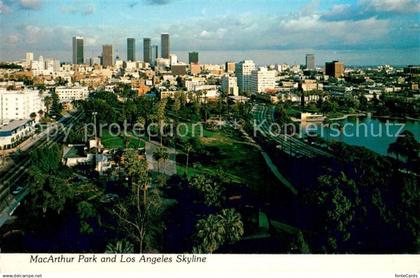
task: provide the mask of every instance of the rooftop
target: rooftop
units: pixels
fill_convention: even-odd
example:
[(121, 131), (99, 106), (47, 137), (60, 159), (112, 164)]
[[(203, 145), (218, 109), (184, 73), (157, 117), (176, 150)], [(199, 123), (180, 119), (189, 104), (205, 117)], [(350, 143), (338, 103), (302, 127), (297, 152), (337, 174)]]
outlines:
[(2, 125), (0, 125), (0, 132), (5, 131), (11, 131), (33, 120), (29, 119), (23, 119), (21, 120), (15, 120), (11, 121), (6, 124)]

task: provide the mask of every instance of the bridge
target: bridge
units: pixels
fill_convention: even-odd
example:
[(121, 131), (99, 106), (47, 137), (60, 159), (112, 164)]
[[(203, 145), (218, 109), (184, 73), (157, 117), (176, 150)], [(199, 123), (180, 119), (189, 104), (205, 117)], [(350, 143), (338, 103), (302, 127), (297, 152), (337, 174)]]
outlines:
[(282, 134), (279, 130), (271, 129), (271, 125), (276, 123), (274, 117), (275, 108), (271, 106), (269, 107), (262, 105), (255, 105), (252, 110), (254, 117), (256, 125), (257, 124), (262, 135), (267, 138), (274, 141), (278, 144), (278, 148), (280, 149), (289, 155), (295, 157), (303, 157), (307, 158), (324, 157), (333, 157), (330, 153), (312, 146), (295, 137), (291, 135), (286, 134)]

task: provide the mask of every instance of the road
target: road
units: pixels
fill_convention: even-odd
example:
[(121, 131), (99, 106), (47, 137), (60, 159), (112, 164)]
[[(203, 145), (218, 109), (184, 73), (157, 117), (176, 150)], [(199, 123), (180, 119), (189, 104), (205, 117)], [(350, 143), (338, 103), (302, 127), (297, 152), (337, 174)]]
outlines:
[(269, 107), (262, 105), (255, 105), (252, 110), (254, 118), (259, 130), (263, 136), (278, 143), (278, 148), (279, 148), (288, 154), (295, 157), (303, 157), (307, 158), (324, 157), (332, 157), (331, 154), (323, 150), (314, 147), (290, 135), (284, 134), (278, 134), (277, 130), (274, 128), (270, 130), (272, 124), (276, 123), (274, 116), (275, 108), (271, 106)]
[[(22, 199), (28, 194), (29, 188), (26, 183), (27, 175), (30, 162), (28, 159), (17, 162), (14, 164), (6, 165), (7, 170), (3, 171), (0, 180), (0, 227), (9, 219), (11, 214), (19, 204)], [(44, 147), (50, 146), (62, 139), (66, 131), (70, 128), (73, 123), (80, 119), (83, 114), (79, 112), (75, 115), (67, 118), (63, 118), (54, 125), (50, 126), (41, 133), (37, 135), (37, 140), (27, 146), (25, 151), (28, 152)], [(24, 187), (24, 188), (19, 194), (15, 195), (11, 193), (17, 185)]]

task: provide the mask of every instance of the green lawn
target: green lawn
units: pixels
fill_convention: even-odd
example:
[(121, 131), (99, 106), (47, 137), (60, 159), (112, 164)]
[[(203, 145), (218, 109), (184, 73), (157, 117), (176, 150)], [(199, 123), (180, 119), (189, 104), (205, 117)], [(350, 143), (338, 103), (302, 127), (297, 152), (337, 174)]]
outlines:
[[(238, 136), (233, 134), (228, 134), (222, 131), (207, 131), (209, 136), (200, 137), (201, 142), (209, 149), (214, 151), (210, 151), (209, 157), (211, 162), (206, 162), (205, 158), (200, 162), (200, 166), (193, 168), (191, 164), (188, 171), (191, 176), (199, 174), (213, 173), (220, 169), (224, 171), (228, 178), (235, 182), (246, 184), (260, 193), (268, 193), (276, 187), (280, 187), (279, 182), (269, 169), (259, 150), (254, 146), (244, 143), (244, 140)], [(184, 165), (178, 165), (177, 170), (178, 174), (185, 174), (185, 169)]]
[[(125, 147), (124, 138), (121, 136), (112, 136), (109, 132), (108, 130), (104, 130), (102, 133), (101, 141), (103, 146), (106, 148), (110, 149), (121, 148)], [(129, 134), (129, 143), (128, 147), (131, 148), (143, 148), (145, 144), (144, 143), (140, 138), (138, 138), (130, 133)]]

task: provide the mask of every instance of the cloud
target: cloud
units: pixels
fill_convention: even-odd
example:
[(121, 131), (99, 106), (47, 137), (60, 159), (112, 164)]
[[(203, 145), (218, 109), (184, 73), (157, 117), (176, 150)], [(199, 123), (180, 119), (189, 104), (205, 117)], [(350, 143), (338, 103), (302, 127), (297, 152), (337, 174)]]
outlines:
[(81, 4), (77, 4), (70, 6), (63, 6), (61, 7), (61, 11), (65, 13), (77, 14), (84, 15), (90, 15), (96, 12), (96, 6), (93, 4), (83, 4), (79, 3)]
[(360, 0), (354, 4), (342, 4), (334, 5), (331, 10), (327, 12), (323, 15), (323, 19), (332, 21), (341, 20), (358, 20), (373, 17), (385, 18), (389, 18), (393, 16), (415, 14), (420, 12), (420, 0)]
[(134, 1), (134, 2), (129, 3), (129, 7), (132, 8), (133, 8), (139, 4), (139, 2), (138, 1)]
[(18, 1), (20, 9), (31, 10), (36, 10), (40, 9), (42, 5), (42, 1), (40, 0), (20, 0)]
[(6, 3), (1, 0), (0, 1), (0, 14), (6, 14), (10, 13), (10, 8)]
[(146, 4), (151, 5), (165, 5), (170, 3), (172, 1), (170, 0), (144, 0)]

